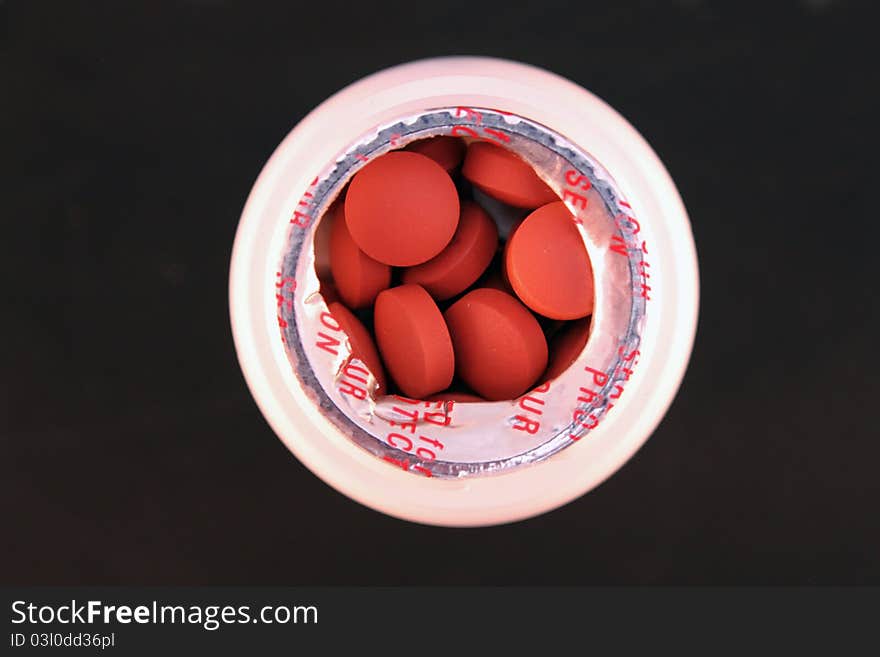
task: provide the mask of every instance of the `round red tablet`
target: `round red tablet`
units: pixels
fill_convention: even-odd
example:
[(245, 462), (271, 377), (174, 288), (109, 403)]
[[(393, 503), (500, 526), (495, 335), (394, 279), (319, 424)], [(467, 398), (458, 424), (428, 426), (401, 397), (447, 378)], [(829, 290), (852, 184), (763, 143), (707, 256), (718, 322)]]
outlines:
[(497, 289), (481, 288), (467, 293), (444, 313), (454, 346), (457, 372), (463, 381), (478, 394), (488, 400), (495, 401), (515, 398), (528, 390), (546, 368), (548, 356), (547, 344), (537, 320), (517, 299)]
[(530, 165), (514, 153), (500, 146), (486, 142), (473, 142), (468, 148), (462, 170), (462, 174), (482, 191), (492, 197), (514, 206), (531, 209), (559, 200), (558, 196), (543, 182)]
[(373, 375), (377, 382), (376, 396), (382, 396), (386, 390), (386, 382), (384, 369), (374, 342), (369, 332), (355, 315), (339, 302), (331, 302), (328, 306), (330, 313), (347, 337), (352, 357), (361, 360), (368, 368)]
[(454, 374), (455, 362), (451, 339), (445, 322), (435, 302), (423, 288), (417, 285), (404, 285), (383, 291), (378, 295), (374, 308), (374, 325), (378, 346), (390, 375), (405, 395), (420, 399), (444, 389), (450, 385)]
[(550, 361), (544, 376), (545, 381), (554, 379), (567, 370), (583, 351), (588, 339), (591, 319), (587, 317), (576, 321), (567, 326), (553, 338), (550, 351)]
[(405, 269), (402, 278), (404, 283), (419, 284), (437, 300), (446, 300), (462, 292), (479, 278), (489, 265), (496, 251), (498, 240), (497, 227), (489, 215), (476, 203), (466, 200), (462, 205), (458, 227), (449, 245), (439, 254), (427, 262)]
[(375, 260), (393, 266), (411, 266), (425, 262), (440, 253), (450, 241), (457, 227), (460, 209), (457, 191), (448, 173), (432, 159), (415, 152), (395, 151), (381, 156), (370, 162), (354, 176), (345, 198), (345, 217), (350, 234), (360, 249)]
[(518, 298), (535, 312), (549, 318), (565, 320), (581, 318), (593, 312), (594, 292), (592, 269), (584, 242), (564, 202), (555, 202), (544, 206), (533, 212), (523, 221), (510, 238), (505, 251), (505, 273)]
[(459, 138), (448, 136), (440, 136), (416, 141), (407, 146), (406, 150), (424, 155), (435, 161), (447, 172), (452, 172), (462, 161), (466, 148), (465, 143)]
[(391, 268), (386, 264), (378, 262), (359, 249), (349, 233), (345, 219), (344, 208), (341, 204), (332, 223), (329, 244), (330, 269), (339, 296), (349, 308), (361, 308), (371, 305), (380, 291), (389, 287), (391, 279)]

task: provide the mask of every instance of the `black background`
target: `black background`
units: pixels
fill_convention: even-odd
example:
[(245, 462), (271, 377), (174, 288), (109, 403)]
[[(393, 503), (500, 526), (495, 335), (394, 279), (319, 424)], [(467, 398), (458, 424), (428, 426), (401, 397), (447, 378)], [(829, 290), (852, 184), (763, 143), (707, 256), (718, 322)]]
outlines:
[[(0, 573), (5, 584), (664, 583), (880, 583), (880, 440), (872, 418), (877, 386), (875, 277), (877, 144), (871, 125), (878, 115), (877, 16), (868, 4), (822, 0), (741, 7), (693, 0), (670, 3), (418, 2), (391, 8), (371, 2), (240, 3), (201, 1), (171, 3), (3, 3), (4, 124), (2, 414)], [(439, 529), (407, 523), (368, 510), (330, 489), (298, 463), (268, 428), (249, 395), (235, 358), (227, 314), (228, 262), (236, 224), (250, 187), (272, 150), (306, 112), (347, 83), (394, 63), (440, 54), (486, 54), (522, 60), (553, 70), (596, 92), (629, 119), (654, 146), (678, 185), (691, 216), (701, 264), (702, 308), (693, 359), (679, 396), (653, 438), (617, 475), (585, 497), (559, 510), (519, 524), (474, 530)]]

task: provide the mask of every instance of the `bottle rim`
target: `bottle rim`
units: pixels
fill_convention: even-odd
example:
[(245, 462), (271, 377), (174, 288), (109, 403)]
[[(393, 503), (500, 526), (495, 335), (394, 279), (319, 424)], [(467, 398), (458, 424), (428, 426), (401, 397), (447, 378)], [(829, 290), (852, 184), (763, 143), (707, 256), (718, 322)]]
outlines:
[[(672, 180), (657, 156), (637, 131), (611, 107), (578, 85), (549, 72), (525, 64), (489, 58), (458, 57), (424, 60), (394, 67), (369, 76), (338, 92), (305, 117), (276, 149), (254, 185), (243, 212), (233, 247), (229, 284), (231, 324), (240, 366), (261, 412), (283, 442), (313, 473), (344, 494), (376, 510), (412, 521), (438, 525), (471, 526), (505, 523), (533, 516), (565, 504), (591, 490), (620, 468), (645, 442), (668, 409), (683, 377), (695, 337), (698, 306), (698, 272), (695, 248), (686, 212)], [(645, 326), (643, 356), (614, 411), (583, 440), (543, 462), (500, 474), (458, 480), (421, 478), (381, 461), (352, 443), (321, 415), (297, 383), (279, 340), (274, 296), (269, 294), (287, 228), (287, 215), (319, 170), (352, 139), (393, 116), (439, 106), (489, 106), (545, 124), (591, 153), (609, 171), (632, 204), (651, 246), (651, 286), (655, 311)]]

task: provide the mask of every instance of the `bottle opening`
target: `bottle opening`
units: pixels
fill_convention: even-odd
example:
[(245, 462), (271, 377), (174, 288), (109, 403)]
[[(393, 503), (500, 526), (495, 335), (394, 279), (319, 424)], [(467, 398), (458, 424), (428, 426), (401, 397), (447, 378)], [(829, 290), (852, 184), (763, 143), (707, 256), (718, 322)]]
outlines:
[[(498, 109), (450, 107), (429, 110), (380, 126), (354, 143), (320, 172), (292, 212), (286, 249), (276, 272), (275, 290), (281, 339), (297, 378), (319, 411), (356, 444), (391, 464), (416, 474), (434, 477), (460, 477), (489, 474), (536, 463), (587, 437), (619, 398), (636, 363), (648, 296), (646, 251), (639, 239), (639, 224), (609, 173), (586, 152), (590, 145), (575, 145), (548, 127)], [(429, 288), (438, 280), (411, 267), (389, 267), (387, 282), (381, 266), (371, 274), (353, 273), (354, 278), (375, 279), (374, 284), (346, 290), (344, 302), (358, 326), (338, 308), (340, 292), (331, 267), (333, 228), (352, 180), (363, 168), (390, 152), (422, 153), (452, 173), (461, 205), (472, 204), (491, 217), (500, 246), (478, 278), (462, 291), (442, 280), (438, 290)], [(488, 363), (480, 376), (496, 401), (486, 401), (458, 375), (449, 386), (418, 399), (406, 393), (393, 377), (380, 374), (383, 365), (357, 344), (375, 330), (375, 289), (414, 284), (428, 286), (439, 311), (446, 313), (472, 289), (499, 289), (515, 298), (523, 294), (548, 349), (541, 372), (527, 388), (502, 400), (496, 396), (519, 388), (500, 385), (530, 365), (528, 355), (512, 349), (504, 368)], [(588, 255), (592, 293), (589, 311), (557, 294), (578, 318), (566, 319), (565, 312), (528, 298), (528, 270), (521, 280), (510, 281), (505, 249), (534, 206), (554, 203), (563, 203)], [(483, 144), (490, 155), (496, 150), (513, 153), (531, 168), (549, 195), (522, 199), (522, 184), (502, 189), (478, 166), (462, 171), (458, 159), (473, 144)], [(526, 237), (526, 256), (545, 235), (539, 231)]]

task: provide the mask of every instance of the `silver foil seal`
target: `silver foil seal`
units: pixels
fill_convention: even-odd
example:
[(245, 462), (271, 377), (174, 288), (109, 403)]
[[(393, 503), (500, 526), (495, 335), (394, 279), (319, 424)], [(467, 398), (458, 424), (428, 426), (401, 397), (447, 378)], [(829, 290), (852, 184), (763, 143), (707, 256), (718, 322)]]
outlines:
[[(639, 345), (650, 297), (648, 247), (641, 241), (639, 224), (609, 173), (585, 151), (550, 129), (525, 118), (487, 108), (451, 107), (427, 110), (378, 127), (354, 143), (314, 177), (314, 182), (291, 211), (289, 234), (274, 282), (280, 335), (297, 378), (316, 407), (357, 445), (395, 466), (423, 476), (460, 477), (491, 474), (539, 462), (589, 436), (623, 393), (639, 357)], [(316, 270), (315, 243), (323, 238), (319, 221), (353, 175), (372, 159), (416, 140), (442, 135), (491, 141), (519, 153), (571, 209), (585, 243), (593, 268), (595, 303), (587, 345), (574, 363), (555, 379), (543, 383), (516, 400), (480, 403), (432, 402), (396, 396), (375, 397), (376, 382), (364, 362), (352, 358), (347, 339), (324, 303)]]

